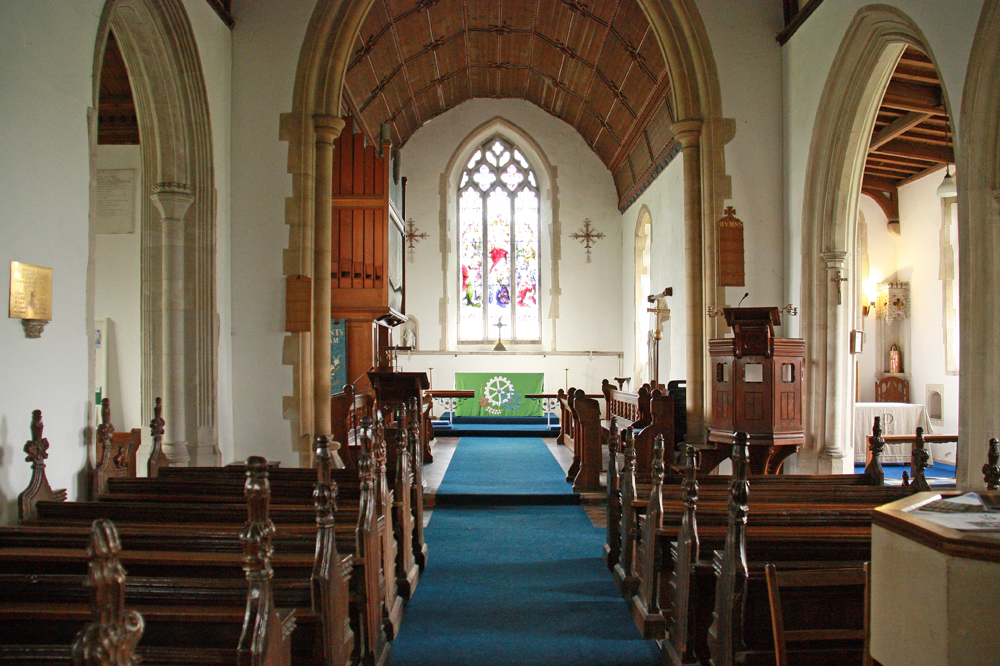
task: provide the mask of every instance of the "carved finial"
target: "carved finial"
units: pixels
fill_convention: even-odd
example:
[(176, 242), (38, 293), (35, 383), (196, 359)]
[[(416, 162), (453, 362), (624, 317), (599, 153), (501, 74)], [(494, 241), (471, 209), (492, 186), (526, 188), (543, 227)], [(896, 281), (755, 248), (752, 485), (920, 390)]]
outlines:
[(332, 521), (337, 508), (336, 504), (338, 491), (336, 482), (332, 480), (332, 455), (330, 449), (328, 435), (316, 435), (314, 442), (314, 463), (317, 470), (317, 482), (313, 493), (315, 509), (318, 522)]
[(42, 438), (43, 425), (42, 418), (42, 411), (37, 409), (32, 411), (32, 417), (30, 426), (31, 438), (34, 441), (40, 441)]
[(875, 416), (872, 431), (872, 435), (869, 439), (869, 447), (872, 455), (870, 461), (865, 470), (865, 474), (868, 478), (871, 485), (884, 485), (884, 471), (881, 464), (881, 458), (885, 443), (882, 437), (881, 416)]
[(361, 446), (361, 450), (358, 462), (360, 485), (362, 491), (371, 489), (374, 476), (373, 461), (373, 426), (371, 417), (367, 416), (363, 416), (360, 421), (360, 428), (359, 439)]
[(30, 426), (31, 439), (26, 442), (24, 446), (24, 452), (27, 454), (26, 461), (32, 463), (33, 467), (39, 465), (44, 468), (44, 461), (48, 456), (47, 451), (49, 447), (47, 440), (42, 438), (43, 426), (41, 409), (32, 411), (32, 418)]
[(88, 550), (90, 560), (89, 571), (84, 584), (91, 589), (91, 604), (93, 621), (77, 634), (71, 649), (72, 663), (76, 666), (134, 666), (139, 660), (133, 653), (144, 629), (143, 617), (134, 610), (127, 612), (124, 608), (125, 572), (119, 561), (121, 548), (117, 532), (112, 522), (105, 519), (97, 519), (92, 525)]
[(109, 451), (114, 427), (111, 421), (110, 399), (104, 397), (101, 402), (101, 423), (97, 429), (97, 439), (102, 443), (104, 450)]
[(987, 462), (983, 467), (984, 478), (987, 490), (1000, 490), (1000, 441), (996, 438), (991, 438), (989, 444)]
[(636, 456), (634, 446), (633, 432), (631, 428), (626, 428), (622, 434), (622, 443), (624, 458), (624, 467), (623, 472), (634, 472)]
[(664, 448), (664, 439), (662, 433), (655, 438), (653, 446), (651, 465), (651, 478), (654, 484), (662, 484), (664, 476), (664, 462), (663, 458)]
[(904, 481), (904, 485), (912, 485), (920, 491), (929, 491), (930, 487), (925, 478), (925, 471), (928, 465), (930, 455), (925, 446), (923, 427), (916, 427), (916, 439), (911, 454), (911, 470), (912, 479), (908, 481)]
[(158, 396), (155, 400), (154, 408), (153, 412), (154, 416), (150, 423), (151, 434), (154, 438), (163, 436), (164, 432), (165, 421), (162, 417), (162, 399)]
[(744, 514), (743, 521), (747, 510), (748, 494), (749, 490), (748, 473), (749, 445), (749, 435), (745, 432), (737, 432), (732, 454), (732, 460), (733, 468), (731, 480), (731, 502), (739, 504), (739, 508)]
[(240, 535), (244, 553), (243, 566), (249, 580), (269, 580), (273, 574), (270, 562), (272, 554), (272, 538), (275, 528), (269, 517), (270, 489), (267, 460), (259, 456), (250, 456), (246, 462), (246, 473), (245, 494), (248, 511), (248, 520)]
[(614, 459), (620, 449), (620, 436), (618, 430), (617, 422), (612, 419), (609, 425), (608, 444), (609, 455)]

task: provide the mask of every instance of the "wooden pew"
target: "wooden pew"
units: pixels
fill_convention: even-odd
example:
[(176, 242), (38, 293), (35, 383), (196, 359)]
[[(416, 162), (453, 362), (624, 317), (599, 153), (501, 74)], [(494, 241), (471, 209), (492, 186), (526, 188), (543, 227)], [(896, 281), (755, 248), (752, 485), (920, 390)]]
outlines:
[[(605, 546), (606, 560), (618, 561), (623, 539), (622, 535), (629, 530), (634, 534), (634, 527), (630, 528), (644, 511), (645, 499), (649, 496), (650, 483), (639, 483), (635, 474), (625, 479), (624, 470), (618, 476), (618, 480), (608, 484), (617, 487), (618, 498), (608, 497), (608, 534)], [(801, 483), (813, 485), (854, 487), (852, 486), (882, 486), (884, 482), (884, 472), (881, 466), (881, 458), (884, 447), (884, 440), (881, 436), (880, 417), (874, 417), (873, 436), (869, 438), (871, 454), (865, 473), (860, 475), (750, 475), (755, 486), (765, 488)], [(686, 467), (672, 465), (665, 460), (665, 487), (679, 487), (684, 477)], [(730, 477), (719, 475), (705, 475), (698, 479), (703, 486), (728, 487)], [(621, 444), (615, 452), (610, 453), (611, 460), (624, 451), (625, 445)], [(626, 492), (630, 495), (632, 504), (622, 504), (621, 496)], [(923, 471), (917, 467), (913, 467), (914, 478)], [(618, 469), (616, 465), (609, 465), (609, 469)], [(917, 456), (926, 464), (926, 457)]]
[(605, 398), (605, 415), (602, 425), (606, 438), (609, 433), (609, 425), (614, 421), (619, 432), (629, 428), (633, 428), (636, 453), (636, 473), (642, 480), (650, 475), (653, 441), (659, 436), (664, 437), (666, 458), (672, 462), (675, 458), (675, 449), (683, 439), (686, 429), (686, 415), (685, 390), (679, 381), (671, 382), (668, 390), (646, 384), (639, 388), (637, 394), (621, 390), (605, 379), (602, 383), (602, 393)]
[(561, 413), (561, 431), (558, 442), (573, 448), (573, 459), (567, 474), (567, 482), (573, 483), (573, 492), (584, 493), (601, 492), (600, 476), (603, 469), (603, 454), (600, 405), (597, 401), (598, 396), (591, 396), (579, 389), (571, 388), (568, 393), (563, 393), (561, 389), (558, 393)]
[[(273, 566), (278, 573), (278, 594), (282, 602), (303, 608), (305, 621), (323, 631), (323, 641), (312, 639), (316, 650), (326, 651), (325, 664), (349, 663), (352, 653), (373, 663), (387, 659), (388, 647), (382, 625), (381, 543), (373, 497), (374, 465), (370, 462), (372, 445), (368, 441), (359, 499), (346, 513), (336, 510), (336, 485), (331, 483), (330, 456), (326, 438), (317, 438), (315, 457), (317, 465), (315, 490), (307, 486), (301, 497), (314, 497), (314, 505), (278, 505), (273, 512), (279, 526), (279, 546), (294, 545), (288, 552), (280, 552)], [(172, 572), (183, 566), (196, 572), (195, 578), (211, 570), (213, 579), (224, 583), (232, 575), (223, 572), (240, 563), (236, 530), (240, 521), (238, 507), (229, 502), (207, 505), (196, 502), (168, 504), (160, 497), (146, 505), (107, 501), (84, 503), (40, 503), (39, 518), (25, 527), (0, 530), (0, 541), (6, 553), (11, 547), (25, 549), (25, 541), (45, 544), (45, 549), (79, 547), (78, 528), (101, 514), (121, 517), (125, 532), (149, 551), (127, 555), (147, 577), (158, 575), (162, 567)], [(161, 479), (111, 479), (111, 483), (170, 483), (169, 477)], [(352, 515), (354, 523), (346, 533), (335, 519), (345, 514)], [(239, 482), (238, 469), (226, 468), (225, 476)], [(348, 607), (351, 586), (354, 590), (350, 613)], [(164, 585), (153, 585), (159, 591)], [(196, 485), (206, 487), (200, 480)]]
[[(664, 649), (673, 663), (689, 663), (694, 653), (705, 655), (711, 600), (705, 596), (714, 589), (722, 557), (714, 552), (724, 548), (726, 535), (733, 529), (729, 493), (725, 503), (719, 502), (721, 486), (707, 483), (700, 494), (695, 472), (698, 458), (689, 446), (685, 478), (681, 488), (663, 486), (657, 464), (648, 504), (634, 529), (638, 534), (635, 547), (632, 588), (636, 591), (630, 602), (637, 625), (647, 638), (664, 639)], [(877, 506), (910, 493), (914, 489), (895, 487), (869, 487), (847, 483), (841, 486), (822, 476), (816, 484), (808, 477), (752, 477), (758, 487), (752, 522), (744, 528), (753, 536), (748, 545), (755, 564), (753, 583), (757, 602), (763, 583), (763, 565), (768, 561), (786, 559), (794, 553), (795, 561), (812, 562), (811, 566), (828, 566), (825, 560), (846, 561), (855, 566), (865, 559), (869, 548), (871, 512)], [(699, 505), (697, 524), (693, 510)], [(767, 611), (766, 602), (755, 607)]]
[(44, 501), (62, 502), (66, 500), (67, 493), (65, 489), (53, 490), (50, 485), (45, 474), (45, 460), (48, 456), (49, 443), (42, 435), (44, 427), (41, 410), (33, 410), (30, 426), (31, 438), (24, 444), (24, 451), (27, 455), (26, 461), (31, 463), (31, 475), (28, 485), (24, 491), (17, 498), (19, 520), (23, 521), (33, 519), (37, 514), (37, 503)]
[[(375, 424), (365, 415), (354, 433), (361, 453), (356, 458), (370, 457), (370, 469), (336, 469), (329, 472), (339, 491), (337, 524), (357, 524), (364, 519), (361, 499), (367, 483), (370, 488), (374, 528), (379, 545), (368, 549), (368, 557), (377, 557), (379, 564), (369, 568), (377, 571), (382, 591), (378, 596), (384, 632), (389, 640), (394, 637), (402, 621), (405, 598), (400, 593), (398, 571), (405, 570), (406, 592), (411, 592), (417, 581), (415, 554), (397, 546), (397, 537), (408, 531), (412, 534), (413, 511), (399, 511), (390, 486), (407, 488), (404, 492), (413, 497), (408, 484), (412, 476), (399, 471), (408, 468), (393, 467), (400, 477), (392, 481), (387, 479), (387, 452), (386, 429), (381, 419)], [(122, 504), (124, 513), (163, 504), (164, 500), (179, 503), (167, 504), (175, 520), (217, 522), (231, 513), (231, 500), (238, 484), (238, 470), (233, 468), (194, 467), (165, 469), (155, 483), (137, 484), (144, 492), (138, 493), (123, 480), (113, 480), (109, 485), (110, 494), (101, 497), (103, 504)], [(273, 518), (284, 528), (309, 522), (311, 481), (316, 475), (311, 470), (275, 467), (270, 470), (272, 488), (279, 503), (272, 510)], [(389, 444), (395, 457), (399, 449), (395, 444), (396, 430), (392, 429)], [(365, 481), (364, 473), (372, 473), (372, 479)], [(397, 531), (393, 524), (403, 518)]]
[(101, 424), (97, 426), (96, 441), (96, 465), (91, 478), (91, 496), (94, 497), (106, 491), (108, 478), (129, 477), (136, 477), (137, 466), (136, 461), (136, 454), (141, 442), (141, 431), (137, 428), (124, 432), (115, 432), (111, 419), (110, 399), (103, 398), (101, 404)]
[[(817, 561), (804, 559), (803, 553), (815, 552), (816, 540), (822, 534), (847, 540), (848, 534), (832, 520), (823, 528), (800, 534), (788, 530), (780, 548), (764, 549), (749, 547), (756, 540), (746, 527), (751, 507), (748, 503), (749, 489), (746, 473), (748, 454), (745, 443), (741, 441), (734, 448), (734, 470), (725, 545), (722, 551), (716, 551), (713, 563), (715, 578), (715, 602), (707, 638), (712, 664), (719, 666), (735, 664), (774, 663), (774, 646), (770, 630), (770, 608), (767, 597), (765, 568), (777, 561), (783, 569), (860, 567), (870, 556), (870, 523), (867, 536), (860, 534), (855, 553), (828, 553)], [(839, 645), (824, 651), (811, 652), (811, 663), (845, 663), (845, 655)], [(862, 597), (852, 606), (840, 606), (839, 615), (863, 615), (864, 601)], [(827, 600), (818, 600), (816, 604), (825, 604)]]
[[(124, 625), (129, 631), (119, 636), (104, 631), (108, 618), (123, 628), (123, 598), (127, 585), (129, 599), (145, 618), (143, 640), (137, 651), (145, 661), (156, 664), (235, 664), (239, 666), (288, 666), (293, 662), (292, 639), (299, 643), (295, 651), (295, 663), (348, 663), (323, 660), (314, 653), (317, 618), (307, 607), (278, 611), (272, 593), (271, 535), (275, 529), (268, 517), (268, 492), (265, 460), (252, 457), (248, 462), (244, 528), (232, 537), (241, 543), (242, 557), (229, 555), (222, 557), (196, 553), (144, 552), (121, 549), (116, 531), (107, 520), (97, 519), (91, 532), (91, 552), (101, 551), (96, 562), (73, 543), (60, 548), (20, 549), (4, 545), (0, 552), (4, 564), (0, 592), (0, 620), (4, 625), (0, 656), (24, 663), (67, 663), (66, 654), (59, 644), (74, 633), (87, 614), (85, 600), (78, 587), (82, 572), (89, 570), (91, 583), (102, 587), (97, 595), (105, 622), (84, 629), (74, 646), (74, 656), (87, 658), (74, 663), (129, 663), (102, 659), (101, 650), (133, 647), (144, 627), (136, 615)], [(133, 575), (126, 581), (118, 559), (130, 566)]]

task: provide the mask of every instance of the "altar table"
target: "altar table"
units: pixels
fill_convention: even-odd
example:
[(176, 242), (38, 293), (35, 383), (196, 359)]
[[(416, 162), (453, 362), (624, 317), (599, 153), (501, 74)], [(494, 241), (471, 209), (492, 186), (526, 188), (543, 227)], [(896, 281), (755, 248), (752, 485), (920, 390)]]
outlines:
[[(934, 432), (930, 422), (926, 406), (922, 404), (879, 402), (872, 403), (854, 403), (854, 457), (856, 463), (865, 463), (869, 444), (868, 439), (871, 435), (875, 416), (881, 416), (882, 435), (915, 435), (917, 427), (922, 427), (926, 435)], [(882, 463), (911, 463), (912, 443), (886, 444), (881, 459)], [(927, 464), (933, 464), (932, 456)], [(928, 446), (928, 455), (932, 454)]]

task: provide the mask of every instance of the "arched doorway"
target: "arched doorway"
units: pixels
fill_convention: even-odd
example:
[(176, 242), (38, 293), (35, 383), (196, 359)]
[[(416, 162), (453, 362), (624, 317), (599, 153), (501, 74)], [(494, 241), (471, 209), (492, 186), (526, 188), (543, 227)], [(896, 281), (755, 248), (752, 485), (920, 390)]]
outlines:
[(860, 277), (853, 257), (857, 256), (857, 225), (864, 167), (876, 114), (897, 63), (909, 45), (934, 58), (922, 33), (908, 17), (892, 7), (872, 6), (859, 11), (844, 37), (827, 80), (819, 105), (806, 175), (802, 217), (802, 334), (806, 341), (806, 365), (812, 377), (824, 379), (807, 383), (805, 403), (806, 443), (799, 455), (799, 469), (806, 472), (845, 473), (853, 472), (852, 409), (855, 393), (855, 369), (850, 357), (849, 334), (857, 327), (860, 310)]
[[(165, 426), (164, 450), (173, 465), (219, 463), (217, 407), (218, 344), (215, 279), (215, 191), (207, 98), (198, 53), (189, 19), (180, 0), (108, 0), (102, 14), (95, 47), (93, 106), (90, 123), (91, 145), (95, 146), (102, 65), (109, 35), (114, 35), (131, 82), (141, 140), (141, 184), (137, 205), (141, 244), (140, 268), (141, 292), (141, 406), (143, 423), (150, 421), (155, 397), (163, 397)], [(88, 326), (94, 330), (95, 274), (92, 259), (88, 282)], [(91, 239), (95, 235), (96, 203), (91, 201)], [(92, 183), (96, 180), (97, 166), (94, 149), (91, 154)], [(95, 358), (91, 350), (90, 375), (93, 386)]]

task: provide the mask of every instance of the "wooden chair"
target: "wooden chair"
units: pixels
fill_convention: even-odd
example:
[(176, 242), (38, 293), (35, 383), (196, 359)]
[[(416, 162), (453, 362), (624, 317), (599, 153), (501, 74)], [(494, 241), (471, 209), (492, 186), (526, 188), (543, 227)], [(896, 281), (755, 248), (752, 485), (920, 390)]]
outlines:
[[(818, 652), (809, 651), (805, 663), (843, 663), (844, 651), (861, 652), (863, 665), (871, 664), (868, 642), (869, 608), (869, 563), (860, 567), (778, 571), (772, 563), (764, 567), (769, 598), (777, 666), (789, 666), (788, 645), (792, 643), (810, 643), (823, 646)], [(862, 610), (848, 600), (855, 599), (858, 586), (863, 590), (863, 615), (854, 623), (850, 623), (852, 609)], [(813, 608), (822, 607), (823, 612), (817, 615), (795, 610), (793, 601), (798, 595)], [(785, 629), (785, 617), (794, 618), (794, 630)], [(817, 604), (816, 600), (822, 594), (827, 603)], [(805, 593), (790, 592), (794, 588), (805, 588)], [(786, 599), (782, 599), (782, 590), (787, 590)]]
[(909, 403), (909, 387), (907, 381), (898, 377), (889, 376), (876, 381), (875, 402), (888, 402)]

